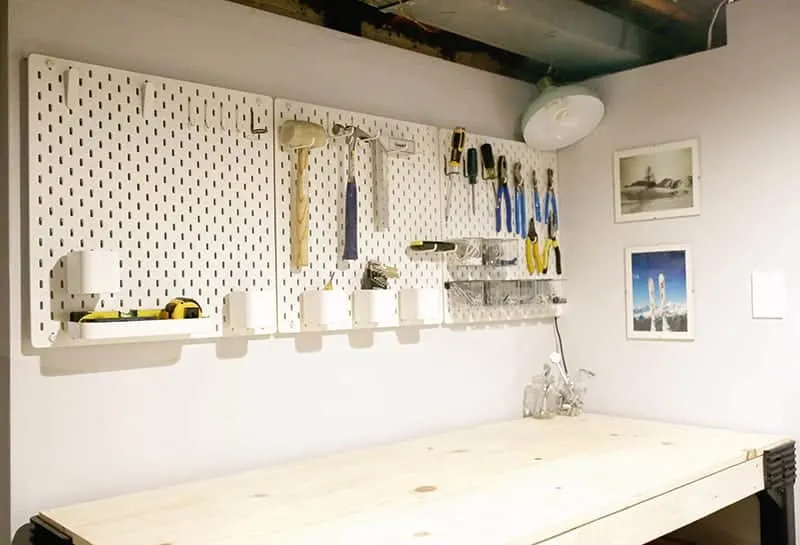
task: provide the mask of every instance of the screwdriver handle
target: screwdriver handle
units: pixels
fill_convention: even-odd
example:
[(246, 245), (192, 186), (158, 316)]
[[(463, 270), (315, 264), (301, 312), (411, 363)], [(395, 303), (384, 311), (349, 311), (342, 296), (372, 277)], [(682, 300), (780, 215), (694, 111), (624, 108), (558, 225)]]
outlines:
[(458, 127), (453, 130), (451, 138), (450, 157), (448, 164), (450, 172), (458, 172), (461, 166), (466, 136), (466, 130), (462, 127)]
[(466, 173), (470, 184), (476, 184), (478, 176), (478, 153), (476, 148), (470, 148), (467, 150), (466, 161)]
[(483, 168), (483, 178), (487, 180), (496, 179), (497, 175), (492, 147), (488, 142), (480, 146), (481, 157)]

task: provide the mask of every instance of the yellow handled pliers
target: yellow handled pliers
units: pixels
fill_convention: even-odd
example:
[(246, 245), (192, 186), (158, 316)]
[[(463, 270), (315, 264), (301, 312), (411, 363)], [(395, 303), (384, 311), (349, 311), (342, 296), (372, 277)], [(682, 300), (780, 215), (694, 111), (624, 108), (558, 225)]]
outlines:
[(556, 220), (551, 209), (551, 212), (548, 218), (548, 233), (544, 248), (543, 265), (542, 272), (546, 274), (549, 268), (550, 253), (553, 251), (555, 258), (555, 275), (562, 275), (562, 257), (559, 242), (557, 238), (557, 231)]
[(536, 232), (536, 222), (535, 218), (531, 218), (529, 222), (527, 236), (525, 240), (526, 262), (529, 274), (541, 273), (543, 270), (543, 265), (542, 256), (540, 250), (538, 235)]

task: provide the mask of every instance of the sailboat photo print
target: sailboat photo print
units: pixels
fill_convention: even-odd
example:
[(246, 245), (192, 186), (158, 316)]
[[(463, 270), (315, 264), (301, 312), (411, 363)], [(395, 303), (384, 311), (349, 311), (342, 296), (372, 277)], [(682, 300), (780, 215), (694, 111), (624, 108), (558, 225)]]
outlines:
[(633, 339), (684, 340), (692, 340), (694, 336), (693, 291), (691, 272), (691, 253), (689, 247), (684, 245), (639, 248), (627, 248), (626, 253), (626, 307), (627, 337)]

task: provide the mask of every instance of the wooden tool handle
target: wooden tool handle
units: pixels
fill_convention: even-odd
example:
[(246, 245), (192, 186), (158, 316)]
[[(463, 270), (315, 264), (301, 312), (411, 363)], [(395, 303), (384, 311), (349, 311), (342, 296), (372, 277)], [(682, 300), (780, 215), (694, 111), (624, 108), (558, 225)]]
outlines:
[(291, 207), (291, 262), (292, 268), (297, 269), (308, 266), (309, 262), (309, 203), (304, 180), (305, 172), (307, 168), (309, 152), (309, 148), (302, 148), (298, 150), (297, 174), (293, 195), (293, 201)]

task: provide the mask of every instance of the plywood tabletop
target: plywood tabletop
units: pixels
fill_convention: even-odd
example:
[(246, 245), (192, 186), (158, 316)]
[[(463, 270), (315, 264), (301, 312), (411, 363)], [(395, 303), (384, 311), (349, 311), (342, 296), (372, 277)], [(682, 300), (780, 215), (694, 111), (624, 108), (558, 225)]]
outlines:
[(761, 456), (763, 451), (790, 441), (785, 438), (592, 415), (571, 418), (563, 417), (544, 421), (524, 419), (477, 427), (368, 449), (270, 467), (261, 470), (44, 511), (40, 516), (74, 538), (76, 545), (527, 545), (538, 543), (707, 476)]

